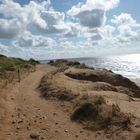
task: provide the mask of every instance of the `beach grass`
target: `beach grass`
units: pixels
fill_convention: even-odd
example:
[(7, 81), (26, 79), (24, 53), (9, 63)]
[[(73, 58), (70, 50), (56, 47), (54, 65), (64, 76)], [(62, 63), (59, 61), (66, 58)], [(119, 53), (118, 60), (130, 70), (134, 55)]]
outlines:
[(2, 83), (4, 80), (4, 84), (5, 86), (5, 81), (8, 81), (9, 82), (13, 80), (14, 79), (18, 79), (19, 81), (20, 77), (20, 74), (23, 72), (28, 72), (32, 70), (35, 70), (35, 65), (39, 63), (39, 62), (33, 59), (28, 60), (24, 60), (20, 58), (7, 57), (3, 55), (0, 55), (0, 82)]

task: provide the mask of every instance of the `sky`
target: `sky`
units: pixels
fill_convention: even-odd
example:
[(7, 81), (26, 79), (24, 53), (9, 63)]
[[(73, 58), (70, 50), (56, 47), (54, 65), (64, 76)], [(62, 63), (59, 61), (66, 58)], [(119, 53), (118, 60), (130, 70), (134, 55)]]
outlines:
[(104, 56), (120, 54), (140, 53), (140, 8), (139, 10), (140, 0), (73, 0), (0, 0), (0, 53), (8, 56), (25, 58), (26, 59), (30, 58), (41, 59), (71, 58), (76, 57), (85, 57)]

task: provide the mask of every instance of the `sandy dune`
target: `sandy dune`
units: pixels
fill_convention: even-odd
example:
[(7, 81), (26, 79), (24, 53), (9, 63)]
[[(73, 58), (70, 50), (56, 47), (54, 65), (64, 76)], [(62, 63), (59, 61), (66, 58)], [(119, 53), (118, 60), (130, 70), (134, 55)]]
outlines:
[[(69, 102), (62, 102), (54, 100), (46, 100), (43, 98), (41, 98), (39, 92), (37, 88), (42, 77), (46, 74), (50, 74), (55, 68), (49, 65), (38, 65), (36, 71), (30, 74), (24, 79), (19, 83), (13, 85), (9, 85), (5, 90), (0, 91), (1, 100), (0, 107), (1, 114), (0, 119), (0, 140), (31, 140), (30, 136), (31, 134), (36, 136), (39, 135), (39, 139), (50, 140), (107, 140), (112, 139), (110, 140), (115, 140), (120, 139), (118, 140), (129, 138), (129, 140), (133, 140), (136, 133), (140, 133), (140, 127), (134, 128), (135, 133), (124, 132), (123, 136), (121, 135), (118, 137), (109, 137), (108, 135), (101, 131), (94, 132), (90, 131), (84, 129), (82, 125), (75, 123), (70, 120), (70, 114), (71, 106)], [(60, 73), (59, 75), (56, 75), (52, 78), (55, 78), (55, 83), (61, 87), (69, 88), (74, 92), (80, 92), (78, 93), (83, 94), (88, 90), (88, 94), (92, 95), (97, 94), (102, 94), (107, 99), (109, 103), (116, 102), (121, 108), (125, 112), (130, 112), (140, 118), (140, 102), (129, 101), (129, 97), (124, 94), (120, 94), (113, 91), (106, 93), (106, 91), (99, 92), (92, 91), (91, 81), (79, 81), (76, 85), (75, 79), (72, 79)], [(84, 89), (86, 88), (88, 84), (88, 89)], [(122, 132), (117, 132), (120, 133)]]
[[(75, 123), (72, 123), (69, 118), (68, 113), (68, 109), (63, 109), (64, 103), (60, 103), (53, 101), (49, 101), (42, 98), (40, 98), (40, 95), (36, 89), (43, 75), (52, 71), (53, 67), (43, 65), (39, 65), (41, 66), (38, 66), (37, 71), (32, 73), (18, 84), (12, 85), (0, 92), (1, 96), (3, 94), (7, 95), (4, 100), (2, 103), (4, 108), (2, 110), (4, 111), (1, 111), (1, 116), (3, 113), (3, 117), (0, 121), (1, 125), (0, 130), (0, 140), (29, 140), (30, 138), (30, 134), (32, 133), (36, 133), (40, 135), (40, 138), (47, 140), (53, 139), (54, 140), (71, 140), (78, 139), (76, 140), (87, 139), (95, 139), (95, 135), (91, 134), (93, 133), (86, 130), (83, 130), (81, 126)], [(100, 137), (104, 137), (102, 134)]]

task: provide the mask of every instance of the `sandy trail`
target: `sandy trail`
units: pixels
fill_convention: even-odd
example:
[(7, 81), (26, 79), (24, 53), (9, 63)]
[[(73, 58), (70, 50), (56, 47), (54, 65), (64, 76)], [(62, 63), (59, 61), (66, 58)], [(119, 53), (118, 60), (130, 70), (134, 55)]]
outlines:
[(39, 83), (41, 78), (47, 73), (48, 75), (53, 69), (53, 67), (46, 65), (39, 65), (36, 71), (30, 74), (24, 79), (21, 82), (11, 86), (6, 89), (5, 89), (0, 93), (1, 95), (5, 95), (7, 96), (3, 99), (5, 100), (3, 104), (5, 105), (4, 107), (3, 116), (0, 121), (0, 140), (30, 140), (30, 134), (33, 133), (38, 134), (40, 135), (40, 139), (49, 140), (89, 140), (94, 139), (99, 135), (100, 139), (104, 139), (105, 140), (104, 134), (100, 135), (100, 133), (94, 135), (93, 132), (88, 131), (83, 129), (81, 125), (77, 124), (78, 123), (71, 122), (68, 114), (67, 111), (62, 109), (63, 107), (63, 103), (52, 101), (46, 100), (40, 97), (40, 95), (36, 89)]

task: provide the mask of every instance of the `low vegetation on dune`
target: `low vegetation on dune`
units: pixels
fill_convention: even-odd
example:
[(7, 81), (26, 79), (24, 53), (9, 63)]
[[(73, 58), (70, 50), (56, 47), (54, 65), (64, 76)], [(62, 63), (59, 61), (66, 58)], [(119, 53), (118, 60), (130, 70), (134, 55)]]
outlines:
[(81, 68), (83, 68), (94, 69), (87, 66), (84, 64), (80, 64), (79, 62), (75, 61), (71, 61), (63, 59), (59, 59), (57, 60), (50, 60), (49, 64), (53, 66), (55, 66), (61, 68), (65, 68), (66, 69), (70, 67)]
[(23, 68), (27, 69), (32, 67), (33, 66), (37, 64), (39, 64), (39, 62), (33, 59), (31, 59), (27, 61), (20, 58), (15, 58), (3, 56), (1, 54), (0, 59), (0, 73), (3, 73), (7, 71), (16, 71), (18, 69), (22, 69)]
[(41, 63), (40, 62), (34, 59), (30, 58), (27, 62), (32, 65), (36, 65)]
[(53, 78), (48, 75), (45, 76), (41, 79), (39, 86), (38, 87), (39, 91), (40, 89), (41, 95), (41, 96), (47, 99), (57, 99), (63, 101), (70, 101), (76, 98), (78, 96), (74, 94), (69, 90), (65, 89), (64, 89), (57, 87), (58, 86), (53, 83), (54, 81), (51, 79)]
[(16, 77), (18, 77), (18, 74), (23, 71), (35, 70), (34, 69), (36, 64), (40, 63), (39, 62), (33, 59), (31, 59), (27, 61), (20, 58), (7, 57), (3, 55), (0, 55), (0, 80), (10, 80), (10, 81)]
[(107, 105), (103, 97), (101, 96), (91, 96), (93, 97), (88, 96), (87, 97), (81, 98), (74, 108), (74, 110), (71, 116), (71, 119), (74, 121), (76, 121), (83, 124), (85, 127), (86, 128), (93, 130), (101, 130), (108, 129), (114, 127), (126, 130), (130, 130), (131, 120), (131, 115), (125, 114), (121, 112), (119, 107), (118, 106), (113, 104), (114, 105)]

